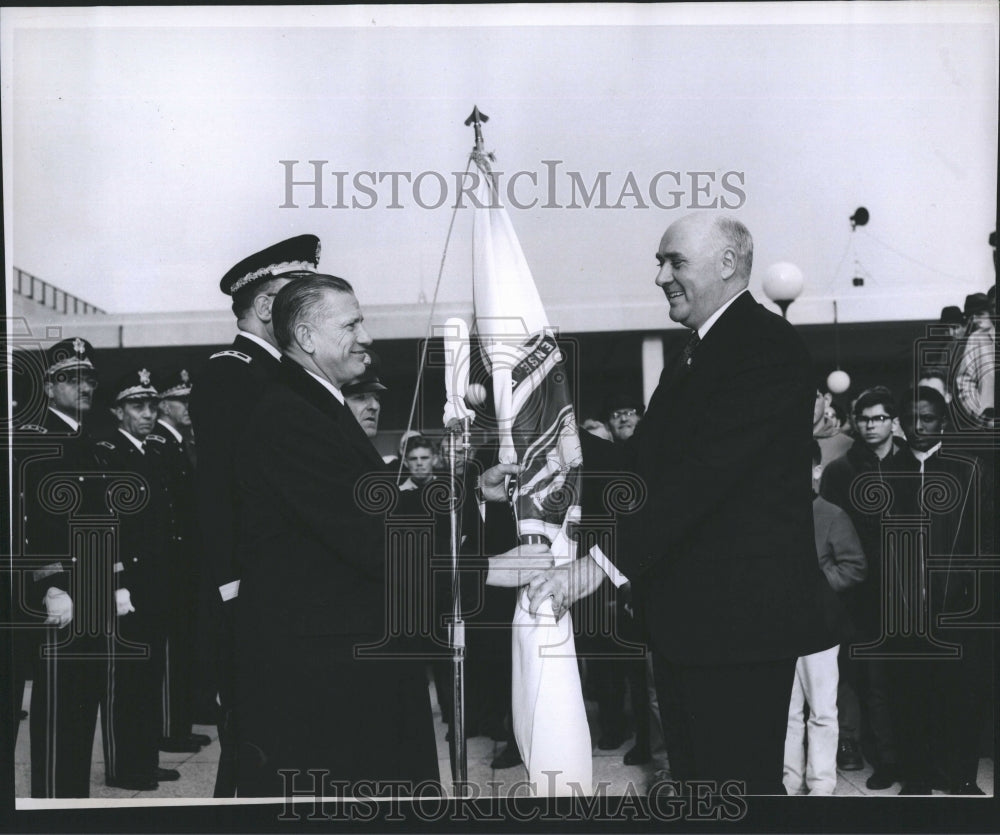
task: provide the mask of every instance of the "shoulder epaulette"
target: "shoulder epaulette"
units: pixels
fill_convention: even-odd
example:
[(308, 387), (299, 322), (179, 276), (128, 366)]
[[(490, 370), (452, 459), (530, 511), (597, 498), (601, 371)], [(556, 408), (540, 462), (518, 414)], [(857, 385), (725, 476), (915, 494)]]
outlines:
[(18, 428), (18, 431), (25, 431), (46, 434), (49, 432), (45, 427), (35, 424), (24, 424)]
[(105, 440), (97, 441), (97, 445), (108, 449), (115, 450), (116, 448), (115, 444), (114, 444), (109, 441)]
[(236, 350), (228, 349), (215, 353), (209, 358), (210, 360), (223, 357), (234, 357), (248, 364), (252, 362), (252, 358), (248, 355), (242, 352)]
[(150, 434), (146, 436), (146, 440), (152, 440), (162, 444), (167, 444), (166, 438), (160, 435), (156, 434)]

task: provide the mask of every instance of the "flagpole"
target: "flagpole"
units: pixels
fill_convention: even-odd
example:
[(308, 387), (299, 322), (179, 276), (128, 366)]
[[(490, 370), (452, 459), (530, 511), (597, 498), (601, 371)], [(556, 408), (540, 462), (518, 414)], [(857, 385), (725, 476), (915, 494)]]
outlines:
[(451, 586), (452, 606), (452, 621), (450, 627), (450, 639), (452, 654), (453, 719), (451, 733), (450, 752), (453, 771), (453, 790), (456, 797), (465, 797), (468, 785), (467, 752), (465, 733), (464, 674), (465, 644), (465, 623), (462, 617), (460, 576), (458, 568), (459, 551), (461, 546), (461, 526), (458, 483), (459, 474), (457, 463), (459, 453), (465, 461), (469, 447), (469, 418), (463, 418), (458, 426), (450, 426), (447, 437), (451, 496), (450, 503)]

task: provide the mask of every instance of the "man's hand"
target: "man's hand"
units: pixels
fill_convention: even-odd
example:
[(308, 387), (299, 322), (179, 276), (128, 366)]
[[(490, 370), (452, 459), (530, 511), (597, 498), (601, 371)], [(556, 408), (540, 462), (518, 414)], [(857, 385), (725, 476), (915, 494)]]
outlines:
[(130, 598), (130, 591), (126, 588), (121, 588), (116, 590), (115, 595), (117, 616), (122, 616), (135, 611)]
[(553, 563), (553, 556), (547, 545), (535, 544), (519, 546), (501, 554), (489, 557), (489, 569), (486, 581), (487, 586), (519, 587), (526, 584), (538, 575), (550, 569)]
[(528, 593), (530, 614), (536, 615), (542, 603), (546, 598), (551, 597), (554, 615), (558, 621), (574, 602), (594, 592), (600, 585), (606, 575), (600, 567), (590, 556), (586, 555), (567, 564), (558, 566), (535, 576), (530, 580)]
[(480, 481), (480, 488), (485, 501), (507, 501), (507, 496), (506, 482), (507, 476), (518, 475), (523, 469), (521, 465), (514, 463), (508, 464), (500, 463), (485, 471), (482, 475)]
[(65, 591), (51, 586), (47, 591), (44, 601), (47, 615), (45, 624), (55, 625), (59, 627), (66, 627), (73, 619), (73, 601)]

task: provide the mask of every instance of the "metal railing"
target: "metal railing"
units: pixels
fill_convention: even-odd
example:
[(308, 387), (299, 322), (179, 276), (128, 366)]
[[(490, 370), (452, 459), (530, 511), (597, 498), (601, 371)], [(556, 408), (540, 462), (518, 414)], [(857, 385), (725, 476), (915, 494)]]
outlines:
[(70, 315), (105, 314), (105, 311), (14, 266), (12, 288), (13, 292), (55, 311)]

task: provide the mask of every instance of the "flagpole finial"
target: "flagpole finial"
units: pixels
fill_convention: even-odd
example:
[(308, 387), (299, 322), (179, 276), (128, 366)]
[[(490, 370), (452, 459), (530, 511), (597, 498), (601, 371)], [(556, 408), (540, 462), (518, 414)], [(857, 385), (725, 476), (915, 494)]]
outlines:
[(465, 121), (465, 126), (474, 125), (475, 137), (475, 150), (481, 154), (484, 150), (484, 143), (481, 126), (481, 123), (489, 121), (489, 117), (479, 111), (478, 106), (474, 106), (471, 114)]

